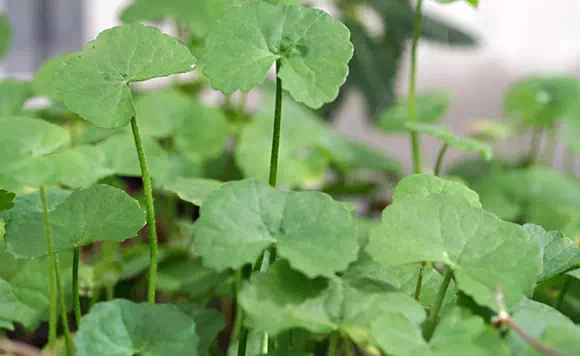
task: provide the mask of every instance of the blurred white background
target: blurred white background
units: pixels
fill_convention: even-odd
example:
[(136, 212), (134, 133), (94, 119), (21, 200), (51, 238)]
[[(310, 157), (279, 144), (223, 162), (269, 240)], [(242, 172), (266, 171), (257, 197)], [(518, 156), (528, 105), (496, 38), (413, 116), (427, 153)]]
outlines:
[[(425, 12), (451, 23), (472, 34), (479, 40), (480, 46), (472, 49), (453, 48), (422, 42), (419, 49), (418, 82), (419, 91), (434, 89), (445, 89), (452, 93), (454, 101), (445, 121), (453, 125), (458, 132), (467, 132), (471, 120), (479, 118), (497, 118), (501, 116), (502, 97), (508, 85), (518, 79), (527, 75), (542, 73), (580, 73), (580, 0), (481, 0), (478, 11), (462, 2), (442, 6), (431, 0), (426, 0)], [(65, 12), (64, 22), (76, 12), (84, 14), (81, 22), (82, 32), (68, 35), (80, 37), (79, 41), (85, 42), (95, 38), (100, 31), (118, 24), (117, 15), (131, 1), (123, 0), (47, 0), (44, 11), (52, 11), (56, 8)], [(360, 119), (363, 106), (360, 97), (355, 94), (350, 97), (335, 123), (338, 130), (353, 138), (363, 139), (383, 148), (404, 161), (410, 161), (408, 139), (404, 137), (387, 138), (374, 130), (369, 123)], [(31, 47), (21, 49), (9, 57), (8, 62), (25, 63), (38, 54), (32, 52), (38, 49)], [(396, 89), (401, 97), (406, 96), (409, 58), (405, 57)], [(40, 0), (0, 0), (0, 11), (16, 4), (23, 5)], [(432, 163), (439, 147), (435, 142), (427, 140), (426, 153)], [(6, 66), (0, 66), (0, 76), (31, 76), (30, 72), (7, 72)], [(334, 10), (327, 0), (318, 0), (317, 5), (332, 14)], [(32, 26), (32, 17), (21, 24), (20, 29)], [(68, 31), (62, 25), (54, 31)], [(458, 152), (449, 152), (450, 157), (456, 156)], [(373, 20), (369, 16), (369, 26)], [(524, 147), (524, 142), (517, 146)]]

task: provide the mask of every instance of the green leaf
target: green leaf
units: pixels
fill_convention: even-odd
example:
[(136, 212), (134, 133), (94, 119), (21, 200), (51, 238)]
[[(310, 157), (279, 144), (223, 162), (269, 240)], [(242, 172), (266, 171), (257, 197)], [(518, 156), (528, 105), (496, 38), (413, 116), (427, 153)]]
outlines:
[[(345, 274), (346, 277), (362, 278), (390, 285), (396, 288), (408, 296), (414, 296), (421, 265), (406, 265), (394, 267), (379, 263), (373, 260), (367, 252), (363, 251), (358, 260), (349, 267)], [(435, 303), (436, 297), (440, 286), (443, 280), (442, 276), (432, 268), (426, 268), (424, 271), (422, 289), (420, 299), (421, 304), (429, 308)], [(451, 282), (443, 302), (443, 307), (454, 304), (457, 300), (455, 283)]]
[(577, 106), (578, 99), (580, 98), (580, 84), (576, 78), (564, 76), (554, 76), (550, 77), (537, 77), (527, 78), (516, 83), (509, 89), (504, 99), (504, 113), (510, 118), (528, 125), (543, 127), (551, 126), (555, 124), (556, 120), (561, 119)]
[(204, 200), (212, 193), (220, 189), (222, 182), (217, 180), (201, 178), (178, 178), (174, 183), (168, 184), (163, 186), (164, 189), (177, 194), (180, 199), (191, 203), (198, 206), (201, 206)]
[[(422, 95), (418, 95), (416, 99), (417, 117), (420, 123), (435, 123), (442, 119), (446, 114), (451, 103), (451, 96), (449, 93), (435, 92), (431, 92)], [(383, 132), (391, 134), (403, 134), (408, 133), (409, 128), (405, 126), (409, 121), (408, 99), (398, 101), (380, 116), (379, 127)]]
[(410, 196), (386, 208), (383, 212), (383, 224), (372, 231), (366, 251), (378, 262), (396, 266), (427, 261), (444, 263), (453, 269), (459, 289), (470, 296), (479, 304), (497, 311), (494, 288), (497, 284), (504, 290), (507, 305), (512, 306), (517, 305), (524, 296), (532, 292), (536, 278), (540, 271), (539, 245), (531, 240), (525, 230), (520, 226), (505, 222), (479, 208), (473, 208), (465, 198), (457, 195), (438, 195), (434, 194), (426, 197)]
[(8, 191), (4, 189), (0, 189), (0, 211), (4, 211), (9, 210), (14, 207), (14, 199), (17, 195)]
[(539, 282), (543, 281), (563, 273), (580, 265), (580, 248), (571, 240), (567, 237), (556, 231), (552, 231), (548, 232), (540, 226), (530, 224), (526, 224), (524, 227), (532, 239), (537, 241), (540, 245), (542, 249), (542, 272), (538, 278)]
[(192, 304), (188, 304), (186, 305), (180, 305), (180, 308), (194, 319), (195, 323), (198, 340), (198, 351), (199, 355), (205, 355), (208, 350), (217, 337), (220, 331), (222, 331), (225, 327), (225, 322), (222, 314), (217, 309), (204, 309)]
[(11, 27), (7, 16), (0, 12), (0, 58), (2, 58), (7, 51), (10, 45), (11, 35)]
[(382, 350), (388, 354), (403, 355), (427, 355), (431, 356), (466, 355), (486, 355), (490, 356), (509, 355), (509, 350), (501, 340), (497, 332), (487, 325), (481, 317), (472, 315), (469, 311), (454, 307), (443, 319), (439, 324), (431, 340), (428, 342), (423, 339), (419, 323), (412, 321), (400, 314), (393, 314), (380, 317), (372, 325), (373, 332)]
[(163, 356), (199, 355), (195, 321), (176, 306), (159, 304), (136, 304), (127, 300), (116, 300), (108, 302), (96, 304), (89, 313), (82, 318), (79, 329), (74, 340), (78, 356), (94, 356), (107, 355), (130, 356), (136, 355)]
[(226, 116), (221, 110), (214, 108), (210, 108), (192, 104), (189, 109), (190, 115), (188, 119), (177, 131), (175, 137), (175, 147), (185, 156), (195, 159), (199, 158), (206, 160), (218, 157), (222, 153), (227, 138), (228, 130), (228, 125)]
[(472, 36), (449, 24), (444, 21), (423, 14), (421, 29), (421, 39), (423, 40), (432, 41), (445, 46), (462, 46), (469, 47), (474, 46), (478, 43)]
[[(555, 325), (553, 326), (548, 326), (544, 331), (539, 339), (540, 342), (560, 352), (565, 352), (566, 355), (573, 355), (580, 350), (580, 327), (574, 326)], [(542, 354), (531, 346), (529, 344), (522, 352), (520, 355), (525, 356), (537, 356)]]
[(327, 195), (317, 192), (289, 192), (276, 190), (265, 184), (254, 181), (228, 182), (205, 200), (200, 212), (200, 217), (196, 224), (196, 238), (194, 242), (194, 250), (204, 258), (204, 264), (219, 271), (229, 268), (238, 268), (246, 264), (255, 262), (264, 250), (271, 246), (275, 246), (279, 256), (288, 260), (293, 267), (310, 277), (323, 276), (332, 276), (335, 272), (345, 270), (348, 264), (356, 259), (358, 249), (356, 228), (349, 210), (342, 204), (334, 201)]
[(309, 107), (318, 108), (336, 98), (340, 87), (346, 79), (348, 72), (348, 63), (353, 54), (353, 47), (349, 40), (350, 34), (346, 26), (320, 10), (289, 5), (273, 5), (263, 2), (251, 2), (238, 7), (231, 7), (224, 12), (210, 32), (205, 41), (205, 48), (202, 58), (204, 74), (209, 78), (213, 87), (228, 94), (240, 89), (245, 92), (264, 82), (267, 72), (276, 60), (280, 60), (281, 65), (278, 77), (283, 81), (283, 86), (297, 102), (305, 103)]
[[(48, 258), (26, 259), (17, 259), (13, 257), (6, 251), (3, 239), (0, 238), (0, 287), (5, 290), (9, 285), (12, 295), (16, 301), (16, 311), (9, 306), (13, 300), (9, 294), (0, 293), (1, 299), (7, 302), (6, 306), (0, 308), (0, 328), (12, 328), (8, 323), (17, 322), (30, 331), (34, 331), (42, 321), (48, 320), (49, 298), (48, 285), (50, 276), (46, 273), (49, 267)], [(72, 254), (59, 254), (59, 256), (63, 287), (68, 288), (72, 274)]]
[(56, 72), (72, 54), (68, 54), (52, 57), (43, 62), (42, 64), (36, 72), (32, 81), (32, 89), (35, 95), (48, 97), (53, 100), (59, 100), (59, 99), (55, 82), (56, 78)]
[(70, 138), (68, 132), (64, 129), (56, 125), (51, 124), (39, 119), (23, 117), (4, 117), (0, 119), (0, 171), (5, 174), (9, 175), (11, 170), (17, 169), (27, 164), (41, 156), (48, 154), (69, 143)]
[[(43, 207), (39, 192), (37, 191), (28, 194), (17, 196), (14, 201), (14, 207), (8, 211), (0, 212), (0, 215), (7, 224), (12, 218), (21, 214), (37, 212), (39, 213), (43, 212)], [(54, 209), (68, 198), (73, 192), (69, 190), (57, 189), (46, 189), (46, 193), (48, 204), (48, 211), (54, 210)]]
[[(89, 188), (74, 192), (61, 204), (49, 213), (49, 217), (54, 242), (53, 251), (56, 253), (69, 250), (98, 241), (121, 241), (134, 236), (145, 224), (145, 214), (138, 202), (129, 196), (124, 191), (105, 185), (96, 185)], [(42, 213), (32, 212), (14, 216), (6, 225), (6, 239), (8, 251), (16, 257), (26, 258), (39, 257), (47, 254)]]
[(409, 130), (429, 135), (434, 137), (442, 141), (449, 146), (468, 152), (479, 152), (481, 156), (487, 160), (491, 159), (493, 155), (493, 149), (486, 143), (477, 139), (457, 136), (452, 131), (450, 127), (427, 124), (415, 123), (406, 123), (405, 125)]
[(369, 328), (374, 319), (384, 313), (400, 313), (411, 319), (420, 322), (424, 317), (423, 308), (411, 298), (364, 280), (350, 279), (343, 280), (335, 276), (329, 280), (321, 278), (311, 279), (296, 271), (292, 270), (286, 261), (279, 261), (270, 267), (267, 272), (253, 275), (249, 284), (244, 286), (240, 295), (240, 301), (246, 312), (248, 325), (256, 330), (273, 334), (277, 334), (284, 330), (295, 328), (303, 328), (315, 333), (328, 333), (335, 330), (347, 333), (352, 338), (357, 341), (370, 341)]
[(413, 174), (406, 177), (397, 184), (393, 197), (393, 203), (409, 196), (418, 196), (425, 197), (434, 194), (457, 195), (461, 196), (466, 199), (471, 207), (478, 208), (482, 207), (478, 194), (463, 184), (440, 178), (439, 177), (427, 174)]
[(137, 24), (129, 25), (105, 30), (96, 39), (85, 46), (82, 53), (70, 57), (56, 73), (56, 85), (58, 94), (71, 110), (98, 127), (113, 128), (126, 126), (135, 114), (129, 84), (179, 73), (190, 72), (195, 61), (187, 47), (174, 38), (161, 33), (158, 29)]
[[(478, 7), (479, 1), (480, 0), (464, 0), (475, 7)], [(438, 2), (444, 4), (450, 3), (458, 1), (459, 0), (435, 0)]]
[(0, 82), (0, 117), (20, 114), (24, 104), (33, 94), (31, 87), (30, 82), (13, 79), (8, 79)]
[[(137, 152), (135, 148), (134, 139), (131, 134), (123, 134), (110, 137), (97, 146), (105, 154), (106, 160), (106, 167), (117, 175), (126, 176), (141, 177), (141, 172)], [(151, 174), (154, 178), (165, 177), (169, 166), (169, 159), (168, 154), (160, 145), (157, 141), (150, 137), (143, 137), (142, 140), (148, 163)]]
[(191, 113), (193, 104), (191, 99), (184, 94), (171, 90), (165, 91), (156, 91), (135, 98), (134, 102), (138, 120), (140, 133), (144, 136), (159, 138), (166, 138), (175, 134), (186, 123), (191, 124), (187, 121), (197, 117)]
[(12, 322), (18, 319), (20, 315), (19, 310), (19, 305), (18, 300), (14, 294), (11, 287), (10, 283), (0, 279), (0, 330), (5, 329), (14, 330), (14, 325), (13, 327)]
[[(290, 186), (305, 185), (311, 183), (318, 183), (322, 181), (329, 161), (316, 147), (323, 129), (319, 126), (318, 122), (292, 117), (292, 120), (284, 120), (284, 127), (281, 133), (279, 156), (278, 184), (284, 186)], [(272, 143), (272, 131), (273, 123), (271, 117), (257, 117), (242, 130), (234, 157), (245, 177), (256, 179), (267, 183), (269, 175), (270, 157), (263, 152), (270, 152)]]
[[(543, 334), (548, 327), (553, 326), (575, 327), (574, 323), (564, 315), (549, 306), (532, 300), (526, 299), (512, 314), (513, 321), (532, 337), (537, 339)], [(521, 350), (526, 348), (527, 343), (515, 332), (511, 331), (508, 335), (508, 340), (514, 354), (519, 354)]]

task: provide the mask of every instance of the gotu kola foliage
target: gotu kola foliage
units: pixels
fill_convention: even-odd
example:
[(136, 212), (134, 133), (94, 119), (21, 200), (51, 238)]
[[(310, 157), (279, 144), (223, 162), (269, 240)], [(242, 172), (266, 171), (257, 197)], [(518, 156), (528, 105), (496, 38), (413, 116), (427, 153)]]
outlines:
[[(478, 152), (491, 159), (491, 148), (483, 142), (454, 135), (448, 127), (433, 125), (445, 114), (450, 100), (447, 94), (412, 95), (385, 113), (380, 125), (385, 133), (425, 133), (444, 141), (435, 175), (412, 174), (396, 184), (391, 204), (384, 210), (382, 221), (352, 216), (360, 210), (333, 198), (342, 194), (327, 188), (327, 179), (336, 187), (358, 184), (365, 172), (383, 173), (376, 184), (355, 195), (371, 201), (375, 189), (396, 181), (400, 168), (379, 152), (334, 133), (310, 111), (334, 100), (347, 76), (353, 49), (347, 27), (320, 10), (296, 6), (297, 1), (153, 1), (139, 0), (123, 15), (124, 21), (175, 19), (181, 39), (189, 40), (198, 60), (183, 43), (152, 28), (134, 23), (104, 31), (80, 53), (66, 54), (45, 62), (32, 83), (6, 80), (1, 89), (12, 95), (0, 97), (0, 234), (0, 327), (33, 329), (49, 319), (49, 349), (57, 343), (57, 289), (67, 355), (216, 355), (226, 351), (218, 332), (224, 328), (230, 341), (228, 355), (318, 355), (325, 347), (329, 356), (359, 353), (399, 355), (485, 355), (530, 354), (535, 349), (575, 353), (578, 328), (562, 313), (532, 300), (547, 289), (557, 308), (571, 317), (580, 261), (575, 241), (551, 228), (507, 222), (489, 212), (490, 193), (498, 195), (534, 221), (548, 212), (529, 206), (532, 201), (566, 202), (566, 210), (575, 206), (574, 188), (556, 196), (554, 186), (574, 187), (573, 179), (557, 179), (538, 170), (502, 172), (490, 176), (489, 185), (474, 184), (475, 192), (455, 178), (438, 177), (446, 147)], [(247, 96), (228, 97), (222, 107), (208, 108), (196, 101), (198, 88), (209, 84), (228, 95), (237, 90), (245, 92), (263, 83), (273, 64), (276, 68), (275, 91), (266, 86), (258, 115), (247, 108)], [(203, 76), (171, 82), (169, 89), (144, 93), (130, 83), (191, 71), (196, 61)], [(50, 97), (56, 115), (22, 107), (31, 95)], [(65, 295), (71, 284), (76, 331), (74, 346), (67, 321), (70, 306)], [(531, 176), (554, 182), (539, 189), (517, 179)], [(121, 245), (122, 241), (137, 235), (148, 221), (149, 249), (138, 238)], [(301, 189), (314, 182), (333, 195)], [(160, 222), (156, 227), (153, 203), (153, 181)], [(413, 57), (422, 31), (416, 20)], [(144, 196), (132, 177), (142, 176)], [(139, 281), (149, 267), (147, 290)], [(411, 10), (393, 28), (405, 27)], [(157, 252), (157, 229), (165, 245)], [(113, 298), (131, 295), (136, 302)], [(420, 21), (422, 1), (414, 13)], [(220, 312), (205, 306), (221, 306)]]

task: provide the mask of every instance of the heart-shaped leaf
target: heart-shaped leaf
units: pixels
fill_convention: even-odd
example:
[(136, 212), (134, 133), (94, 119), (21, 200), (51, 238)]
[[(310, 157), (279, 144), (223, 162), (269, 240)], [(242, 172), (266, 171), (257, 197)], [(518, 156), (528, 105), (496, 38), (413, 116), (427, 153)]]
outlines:
[(337, 97), (339, 89), (346, 79), (348, 72), (348, 64), (353, 54), (353, 47), (349, 40), (350, 34), (346, 26), (320, 10), (289, 5), (272, 5), (265, 2), (258, 1), (227, 9), (218, 20), (206, 38), (204, 51), (202, 56), (203, 72), (211, 81), (213, 87), (228, 94), (240, 89), (245, 92), (264, 82), (267, 72), (275, 61), (280, 60), (281, 65), (278, 77), (283, 81), (283, 86), (296, 100), (316, 109)]
[(2, 13), (0, 13), (0, 58), (2, 58), (6, 52), (9, 47), (11, 38), (11, 27), (7, 17)]
[(409, 196), (420, 196), (425, 197), (434, 194), (459, 195), (465, 198), (472, 207), (481, 208), (481, 204), (478, 194), (463, 184), (427, 174), (413, 174), (406, 177), (397, 184), (393, 197), (393, 203)]
[(71, 56), (56, 73), (56, 87), (58, 93), (70, 110), (97, 126), (107, 128), (125, 127), (135, 115), (129, 84), (169, 75), (191, 71), (195, 60), (187, 48), (176, 39), (161, 33), (158, 29), (137, 24), (124, 25), (103, 31), (95, 40), (87, 44), (81, 53)]
[(409, 130), (432, 136), (442, 141), (447, 145), (467, 152), (479, 152), (484, 159), (489, 160), (493, 157), (493, 149), (486, 143), (477, 139), (457, 136), (452, 131), (450, 127), (438, 125), (415, 123), (406, 123), (405, 125)]
[(122, 356), (144, 355), (155, 356), (177, 356), (188, 355), (197, 356), (198, 339), (196, 333), (195, 321), (176, 306), (159, 304), (136, 304), (127, 300), (116, 300), (108, 302), (96, 304), (89, 313), (82, 318), (79, 329), (75, 336), (76, 355), (83, 356), (117, 355)]
[(24, 117), (1, 117), (0, 122), (0, 171), (4, 174), (10, 174), (11, 171), (22, 167), (41, 156), (48, 154), (69, 143), (70, 138), (68, 132), (64, 129), (56, 125), (51, 124), (39, 119)]
[(444, 263), (453, 269), (458, 289), (471, 296), (478, 303), (494, 310), (498, 309), (495, 297), (494, 289), (497, 284), (504, 290), (507, 305), (512, 306), (517, 305), (525, 295), (531, 293), (540, 269), (540, 251), (537, 242), (530, 239), (526, 231), (520, 226), (505, 222), (479, 208), (473, 208), (465, 198), (457, 195), (440, 195), (434, 194), (426, 197), (410, 196), (395, 203), (383, 210), (383, 224), (371, 231), (369, 243), (366, 250), (376, 261), (394, 266), (430, 261)]
[[(432, 124), (437, 122), (445, 116), (451, 103), (451, 97), (449, 93), (433, 92), (416, 96), (416, 101), (417, 117), (419, 122)], [(399, 100), (391, 106), (388, 110), (381, 114), (378, 125), (381, 131), (390, 134), (404, 134), (408, 133), (408, 129), (405, 125), (409, 120), (408, 98), (404, 100)]]
[(34, 76), (32, 83), (32, 88), (35, 95), (48, 97), (53, 100), (59, 100), (55, 83), (56, 77), (56, 71), (61, 67), (71, 54), (66, 54), (49, 58), (39, 67)]
[(30, 82), (13, 79), (8, 79), (0, 82), (0, 117), (14, 115), (19, 115), (25, 102), (33, 95)]
[[(145, 224), (145, 213), (137, 201), (127, 195), (124, 191), (105, 185), (96, 185), (89, 188), (73, 192), (63, 203), (48, 213), (53, 237), (53, 251), (56, 253), (69, 250), (98, 241), (122, 241), (130, 237), (134, 237)], [(16, 215), (7, 223), (5, 239), (7, 243), (8, 251), (16, 257), (28, 258), (44, 256), (47, 252), (42, 213), (33, 212)]]
[[(360, 342), (369, 341), (370, 324), (382, 313), (400, 313), (412, 320), (419, 322), (425, 317), (424, 309), (413, 299), (367, 280), (349, 279), (344, 280), (334, 276), (329, 280), (321, 278), (312, 280), (300, 273), (291, 269), (286, 261), (279, 261), (270, 267), (266, 273), (256, 274), (252, 277), (251, 282), (241, 290), (240, 301), (248, 317), (247, 322), (253, 329), (274, 334), (293, 328), (303, 328), (316, 333), (328, 333), (335, 330), (347, 333), (352, 338)], [(268, 319), (262, 316), (268, 314)]]
[(567, 237), (556, 231), (552, 231), (548, 232), (540, 226), (530, 224), (526, 224), (524, 227), (532, 239), (536, 240), (540, 245), (542, 249), (542, 272), (538, 278), (538, 281), (543, 281), (552, 277), (556, 276), (576, 267), (580, 266), (580, 248), (571, 240)]
[(14, 199), (17, 195), (8, 191), (4, 189), (0, 189), (0, 211), (10, 210), (10, 209), (14, 207)]
[(179, 198), (198, 206), (201, 206), (204, 200), (212, 193), (220, 188), (223, 182), (217, 180), (201, 178), (182, 178), (180, 177), (174, 182), (163, 186), (164, 189), (177, 194)]
[(345, 270), (348, 264), (356, 259), (358, 249), (356, 228), (349, 211), (343, 204), (334, 201), (327, 195), (317, 192), (289, 192), (277, 190), (263, 183), (249, 180), (227, 183), (205, 200), (200, 212), (200, 218), (196, 223), (196, 238), (194, 242), (194, 250), (204, 258), (204, 264), (219, 271), (229, 268), (238, 268), (246, 264), (255, 262), (264, 250), (271, 246), (275, 246), (279, 256), (289, 261), (292, 267), (311, 277), (322, 276), (333, 276), (335, 272)]

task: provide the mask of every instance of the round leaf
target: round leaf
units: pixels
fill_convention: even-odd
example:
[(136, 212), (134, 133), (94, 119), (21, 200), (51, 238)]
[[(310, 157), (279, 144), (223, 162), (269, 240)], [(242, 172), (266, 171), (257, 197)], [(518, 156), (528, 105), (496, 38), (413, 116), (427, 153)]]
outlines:
[(75, 54), (68, 54), (64, 55), (52, 57), (43, 63), (35, 73), (32, 83), (32, 88), (36, 96), (45, 96), (54, 100), (58, 100), (57, 90), (55, 82), (56, 76), (55, 78), (56, 72), (70, 56)]
[(449, 146), (468, 152), (479, 152), (484, 159), (489, 160), (492, 158), (493, 152), (492, 148), (486, 143), (477, 139), (461, 137), (454, 134), (450, 128), (446, 126), (440, 126), (427, 124), (413, 123), (407, 123), (406, 126), (409, 130), (429, 135), (434, 137), (442, 141)]
[(184, 123), (192, 117), (192, 100), (185, 95), (175, 91), (158, 91), (137, 97), (134, 101), (138, 120), (140, 133), (144, 136), (159, 138), (166, 138), (175, 134)]
[(220, 188), (223, 182), (217, 180), (201, 178), (183, 178), (179, 177), (175, 182), (163, 186), (164, 189), (175, 193), (183, 200), (198, 206), (201, 206), (204, 200), (212, 193)]
[(125, 127), (135, 115), (129, 84), (169, 75), (191, 71), (195, 60), (186, 47), (176, 39), (161, 33), (158, 29), (137, 24), (130, 25), (104, 30), (96, 39), (85, 46), (82, 53), (71, 56), (56, 73), (56, 87), (58, 93), (70, 110), (97, 126), (109, 128)]
[(401, 180), (394, 191), (393, 202), (398, 201), (408, 196), (420, 196), (425, 197), (434, 194), (457, 195), (464, 197), (472, 207), (481, 208), (481, 204), (479, 200), (479, 195), (463, 184), (440, 178), (439, 177), (427, 174), (412, 174)]
[(29, 82), (13, 79), (9, 79), (4, 81), (0, 82), (0, 117), (19, 114), (24, 104), (32, 95), (31, 86)]
[[(447, 93), (435, 92), (417, 95), (416, 101), (417, 119), (422, 123), (435, 123), (442, 119), (446, 114), (451, 103), (451, 95)], [(391, 134), (404, 134), (408, 132), (408, 128), (404, 125), (409, 121), (409, 116), (408, 99), (398, 101), (380, 116), (379, 127), (383, 132)]]
[(454, 270), (458, 288), (473, 298), (478, 303), (497, 311), (494, 288), (497, 284), (504, 290), (507, 305), (514, 306), (533, 290), (536, 278), (540, 271), (540, 253), (538, 243), (530, 239), (526, 231), (520, 226), (502, 221), (479, 208), (474, 208), (462, 197), (455, 195), (438, 195), (434, 194), (426, 197), (410, 196), (395, 203), (384, 210), (382, 225), (371, 231), (369, 243), (366, 250), (376, 261), (394, 266), (428, 261), (445, 263)]
[(272, 5), (265, 2), (258, 1), (227, 9), (219, 19), (205, 40), (205, 48), (202, 58), (204, 74), (210, 79), (213, 87), (228, 94), (240, 89), (245, 92), (264, 82), (267, 72), (276, 60), (280, 60), (281, 66), (278, 76), (283, 81), (283, 86), (295, 100), (314, 108), (318, 108), (336, 98), (340, 87), (344, 82), (348, 73), (348, 64), (353, 54), (353, 47), (349, 40), (350, 34), (347, 27), (320, 10), (289, 5)]
[(159, 304), (136, 304), (127, 300), (116, 300), (108, 302), (96, 304), (89, 313), (81, 319), (80, 327), (74, 339), (77, 356), (100, 356), (104, 355), (127, 356), (139, 355), (158, 356), (177, 356), (188, 355), (197, 356), (198, 339), (196, 333), (195, 321), (176, 306)]
[(324, 276), (332, 276), (335, 272), (345, 270), (348, 264), (356, 259), (358, 249), (356, 228), (349, 211), (343, 204), (334, 201), (327, 195), (317, 192), (289, 192), (276, 190), (265, 184), (254, 181), (241, 181), (224, 184), (221, 189), (210, 195), (201, 207), (200, 218), (196, 223), (196, 238), (194, 242), (194, 250), (204, 258), (204, 264), (221, 271), (227, 268), (238, 268), (246, 264), (255, 262), (264, 250), (271, 246), (275, 246), (279, 256), (288, 260), (292, 267), (304, 273), (309, 277)]
[[(105, 185), (96, 185), (89, 188), (77, 191), (72, 194), (61, 204), (48, 213), (53, 237), (53, 251), (56, 253), (69, 250), (98, 241), (122, 241), (130, 237), (134, 237), (145, 224), (145, 213), (137, 201), (127, 195), (124, 191)], [(28, 258), (44, 256), (47, 252), (45, 233), (43, 223), (43, 214), (39, 212), (19, 214), (6, 224), (6, 241), (9, 252), (17, 257)]]

